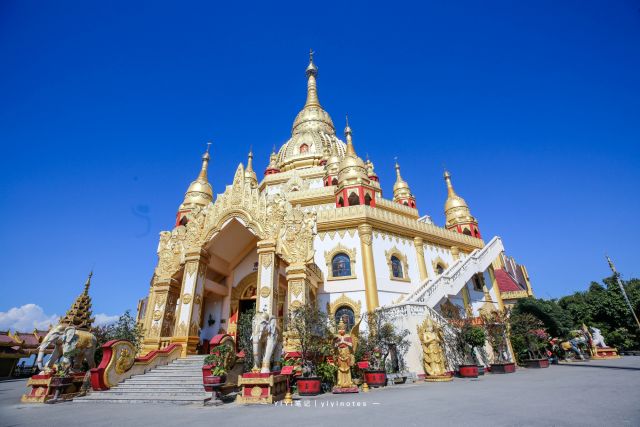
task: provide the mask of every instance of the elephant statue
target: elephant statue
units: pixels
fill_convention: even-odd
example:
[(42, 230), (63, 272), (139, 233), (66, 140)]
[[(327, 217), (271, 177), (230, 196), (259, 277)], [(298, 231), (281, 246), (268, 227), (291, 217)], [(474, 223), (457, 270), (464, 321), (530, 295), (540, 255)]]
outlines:
[(602, 348), (606, 348), (607, 346), (601, 333), (600, 329), (594, 327), (590, 327), (591, 331), (592, 339), (592, 345), (598, 347)]
[[(80, 371), (82, 367), (82, 362), (86, 360), (90, 368), (95, 368), (95, 363), (94, 356), (97, 345), (97, 340), (91, 332), (76, 329), (73, 325), (60, 324), (50, 330), (43, 340), (38, 349), (37, 364), (42, 373), (49, 371), (53, 368), (56, 363), (60, 362), (66, 366), (71, 362), (67, 356), (71, 352), (75, 353), (72, 369), (75, 371)], [(46, 350), (50, 345), (54, 345), (54, 349), (48, 362), (43, 366), (43, 359)]]
[(252, 324), (252, 339), (254, 364), (253, 371), (263, 373), (269, 373), (271, 359), (278, 339), (279, 333), (277, 322), (277, 318), (273, 315), (266, 312), (260, 312), (255, 315)]

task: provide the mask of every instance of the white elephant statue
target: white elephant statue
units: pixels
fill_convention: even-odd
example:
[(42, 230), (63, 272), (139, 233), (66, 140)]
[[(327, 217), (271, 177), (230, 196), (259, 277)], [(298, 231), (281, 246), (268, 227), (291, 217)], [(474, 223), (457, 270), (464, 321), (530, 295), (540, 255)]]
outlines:
[[(39, 347), (37, 359), (37, 365), (41, 373), (50, 371), (56, 363), (60, 362), (64, 364), (69, 364), (70, 362), (65, 355), (75, 350), (74, 364), (71, 368), (75, 371), (80, 371), (82, 367), (82, 362), (86, 360), (90, 368), (95, 368), (95, 363), (94, 356), (97, 345), (97, 340), (91, 332), (76, 329), (75, 327), (65, 324), (60, 324), (50, 330), (43, 340)], [(53, 344), (54, 349), (48, 362), (43, 367), (43, 360), (46, 349)]]
[(593, 345), (601, 348), (605, 348), (607, 347), (605, 343), (604, 339), (599, 328), (591, 327), (592, 335), (592, 343)]
[(252, 337), (254, 365), (253, 372), (270, 373), (270, 363), (278, 338), (279, 332), (277, 322), (277, 318), (273, 315), (266, 312), (259, 312), (254, 317), (252, 324)]

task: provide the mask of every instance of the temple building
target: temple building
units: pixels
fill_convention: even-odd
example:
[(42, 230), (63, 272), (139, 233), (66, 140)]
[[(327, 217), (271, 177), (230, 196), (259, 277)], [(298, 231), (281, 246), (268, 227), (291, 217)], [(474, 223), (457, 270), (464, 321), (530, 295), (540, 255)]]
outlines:
[(139, 318), (145, 329), (143, 353), (175, 343), (183, 344), (183, 355), (201, 352), (205, 343), (219, 332), (236, 335), (238, 318), (244, 311), (265, 312), (277, 316), (284, 331), (287, 311), (305, 304), (315, 304), (332, 315), (353, 323), (366, 311), (383, 309), (411, 331), (412, 346), (408, 358), (409, 369), (422, 372), (415, 326), (428, 316), (438, 321), (456, 314), (478, 316), (481, 311), (504, 308), (501, 278), (505, 275), (520, 283), (520, 272), (527, 292), (532, 293), (526, 271), (504, 256), (501, 238), (483, 239), (479, 221), (472, 215), (470, 206), (455, 192), (453, 175), (445, 170), (442, 182), (445, 224), (441, 227), (417, 210), (430, 208), (416, 199), (397, 162), (392, 199), (385, 198), (373, 162), (358, 155), (367, 142), (358, 140), (347, 119), (340, 135), (329, 113), (321, 106), (318, 88), (318, 69), (311, 55), (306, 71), (307, 84), (306, 101), (294, 120), (289, 140), (271, 154), (263, 176), (259, 181), (251, 151), (246, 164), (240, 163), (229, 185), (215, 193), (208, 179), (209, 168), (215, 168), (215, 153), (204, 152), (200, 170), (179, 204), (173, 229), (159, 233), (158, 259), (147, 298), (139, 304)]

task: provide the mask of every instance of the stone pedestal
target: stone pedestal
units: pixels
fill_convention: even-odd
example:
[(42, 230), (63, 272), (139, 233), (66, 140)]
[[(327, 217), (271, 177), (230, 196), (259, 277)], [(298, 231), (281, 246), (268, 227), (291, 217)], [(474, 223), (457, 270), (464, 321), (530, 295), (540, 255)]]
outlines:
[(333, 387), (332, 392), (334, 394), (356, 393), (360, 392), (359, 391), (358, 387), (354, 385), (353, 387)]
[(285, 375), (275, 375), (271, 373), (246, 373), (238, 378), (238, 385), (240, 388), (240, 393), (237, 397), (236, 402), (244, 404), (270, 404), (284, 399), (287, 389), (287, 379)]
[(597, 347), (597, 351), (595, 355), (592, 356), (592, 359), (597, 360), (615, 359), (620, 358), (620, 357), (616, 348), (608, 347)]
[(85, 375), (84, 372), (66, 377), (56, 377), (50, 374), (34, 375), (27, 381), (27, 386), (31, 388), (28, 393), (22, 396), (21, 402), (26, 403), (42, 403), (54, 399), (57, 389), (59, 389), (58, 399), (65, 400), (70, 400), (78, 395), (83, 383)]

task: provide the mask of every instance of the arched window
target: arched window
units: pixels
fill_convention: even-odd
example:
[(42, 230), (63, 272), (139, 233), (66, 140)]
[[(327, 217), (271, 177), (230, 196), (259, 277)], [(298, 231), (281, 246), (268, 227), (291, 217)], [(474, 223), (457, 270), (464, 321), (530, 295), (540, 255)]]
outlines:
[(355, 324), (355, 315), (353, 309), (347, 306), (342, 305), (336, 310), (334, 318), (337, 325), (341, 320), (346, 324), (346, 330), (349, 331)]
[(338, 185), (338, 181), (337, 178), (334, 177), (331, 183), (332, 185), (336, 186)]
[(351, 276), (351, 263), (350, 259), (348, 255), (344, 253), (339, 253), (334, 256), (332, 260), (332, 277), (340, 277)]
[(179, 224), (183, 226), (186, 226), (188, 222), (187, 216), (185, 216), (187, 215), (183, 216), (180, 220)]
[(403, 272), (403, 268), (401, 260), (397, 257), (396, 256), (392, 256), (391, 258), (392, 274), (394, 278), (402, 278), (404, 277)]
[(338, 205), (339, 207), (343, 207), (344, 205), (344, 201), (342, 197), (340, 197), (338, 201)]
[(469, 229), (467, 228), (466, 227), (463, 231), (463, 234), (470, 236), (472, 235)]
[(307, 144), (302, 144), (299, 150), (300, 154), (304, 154), (307, 153), (309, 148)]
[(372, 198), (368, 192), (365, 196), (364, 200), (365, 204), (366, 205), (370, 206), (371, 204)]
[(352, 206), (359, 205), (359, 196), (354, 192), (352, 192), (349, 197), (348, 200), (349, 206)]
[(474, 235), (476, 238), (480, 238), (480, 234), (478, 230), (477, 229), (474, 231)]
[(437, 264), (436, 269), (436, 273), (439, 275), (443, 273), (445, 269), (443, 265), (441, 264)]
[(409, 206), (409, 203), (406, 201), (405, 201), (402, 203), (406, 206)]

